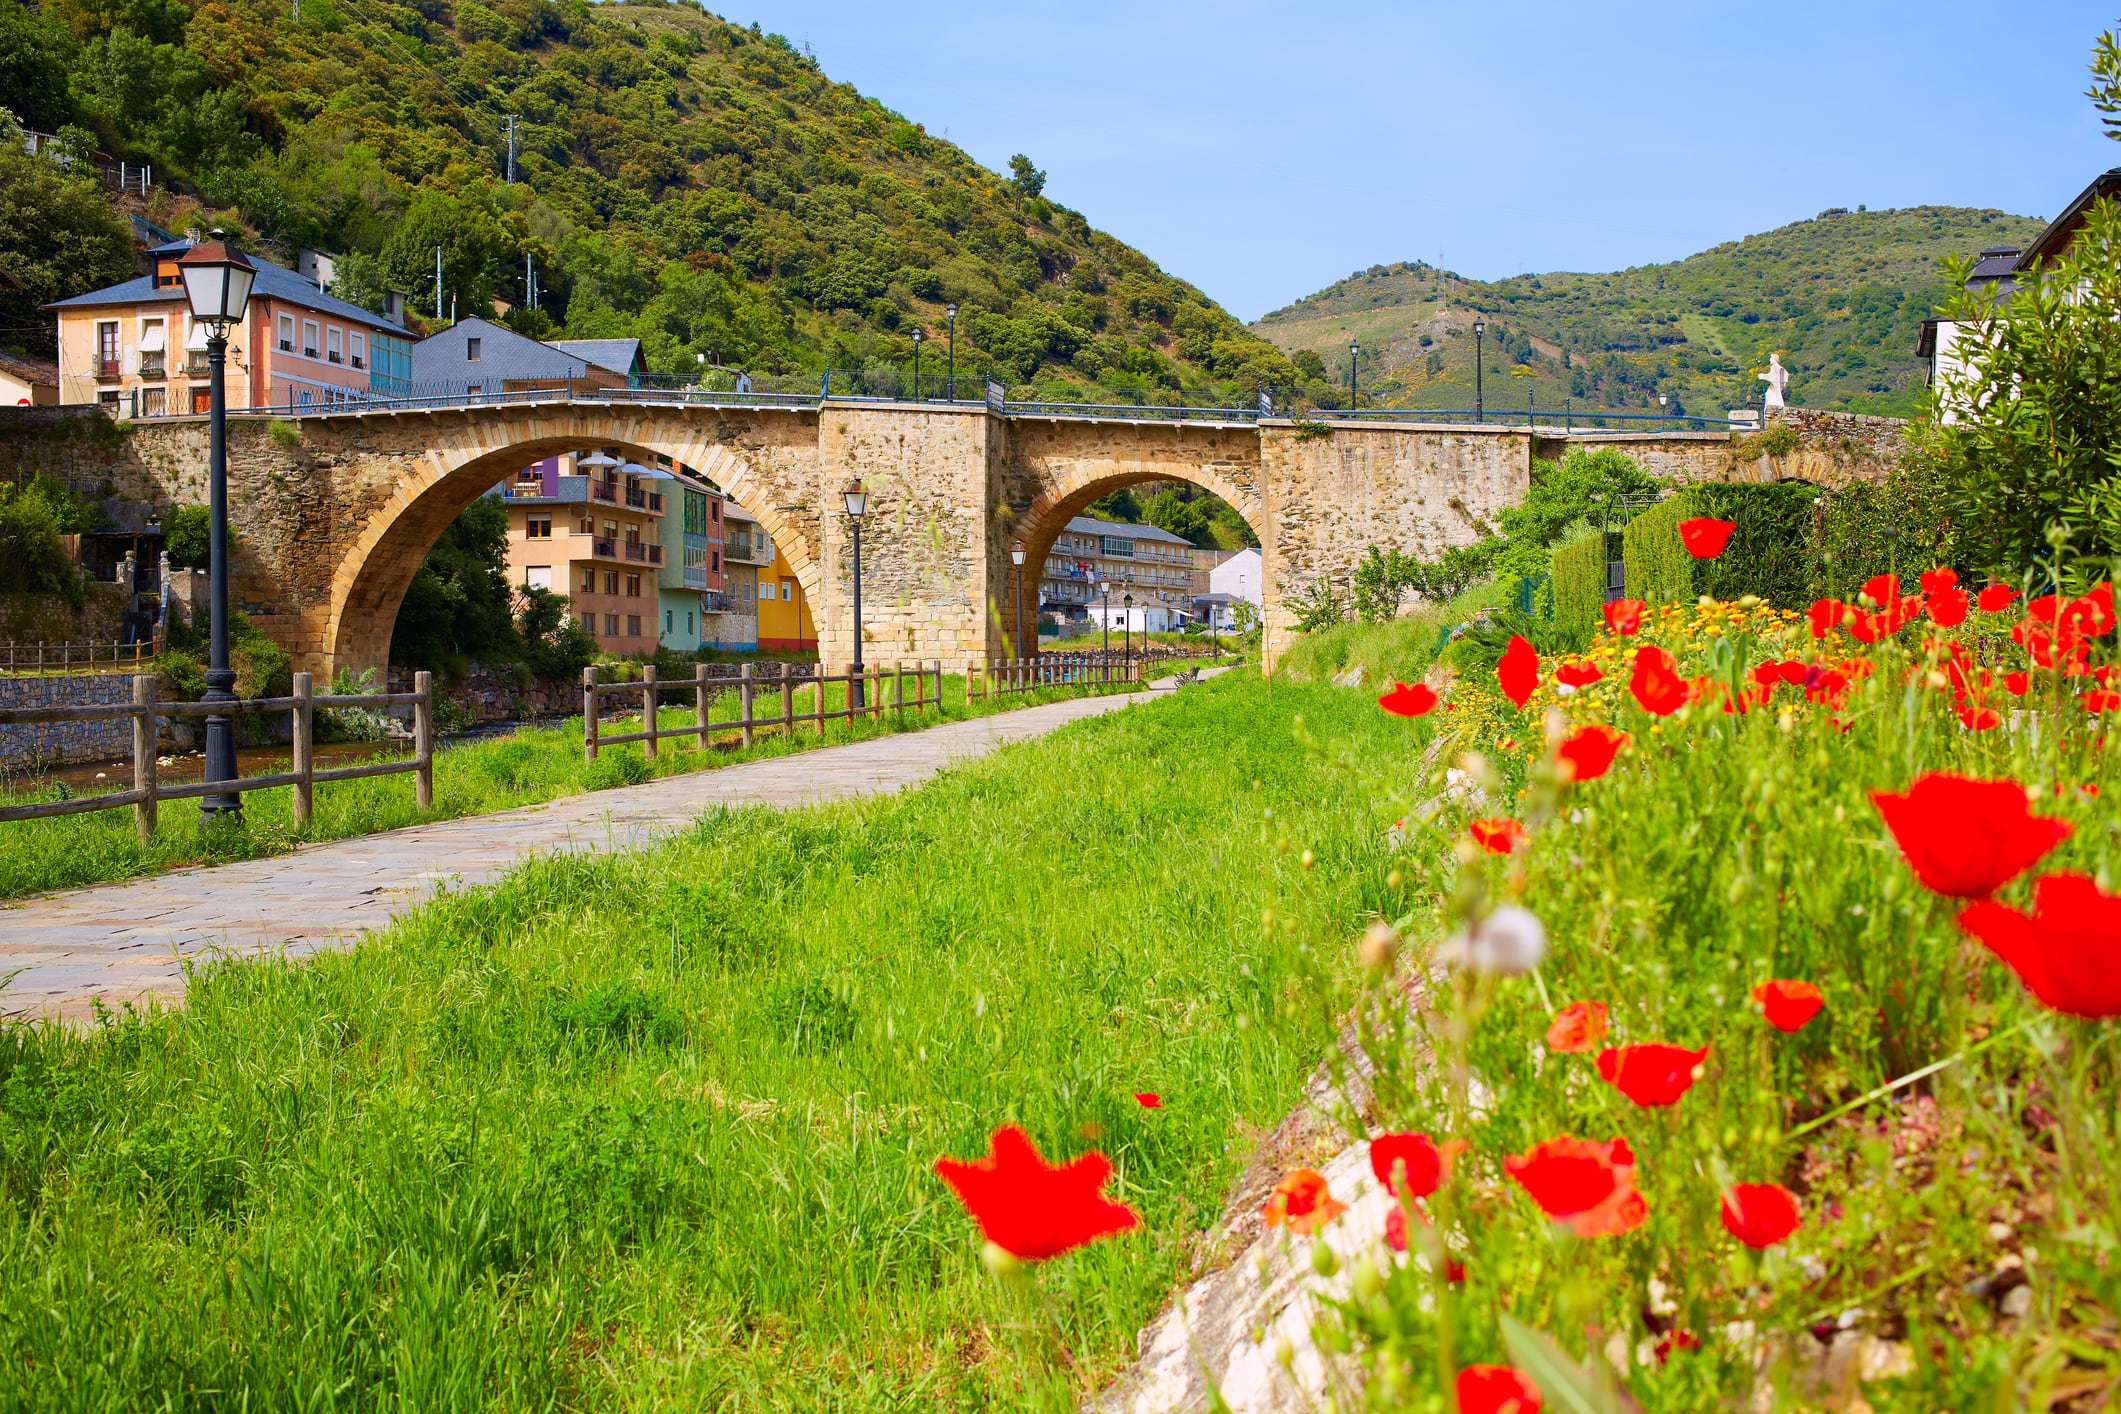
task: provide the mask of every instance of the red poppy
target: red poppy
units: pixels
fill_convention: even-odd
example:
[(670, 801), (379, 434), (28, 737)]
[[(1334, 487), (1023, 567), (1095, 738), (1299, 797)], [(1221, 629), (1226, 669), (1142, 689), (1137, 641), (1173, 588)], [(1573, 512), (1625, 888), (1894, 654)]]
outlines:
[(1798, 1200), (1789, 1190), (1776, 1183), (1736, 1184), (1724, 1191), (1721, 1207), (1722, 1222), (1728, 1232), (1750, 1248), (1763, 1249), (1783, 1241), (1800, 1225), (1801, 1215)]
[(2076, 873), (2055, 873), (2034, 879), (2031, 915), (1995, 901), (1978, 901), (1960, 912), (1958, 921), (2015, 973), (2038, 1000), (2055, 1011), (2086, 1018), (2121, 1017), (2121, 896), (2104, 893), (2090, 876)]
[(1643, 601), (1631, 599), (1622, 599), (1608, 602), (1604, 607), (1605, 620), (1608, 631), (1621, 636), (1631, 635), (1639, 631), (1646, 606)]
[(2026, 695), (2030, 686), (2029, 672), (2023, 671), (2013, 671), (2005, 673), (2003, 680), (2006, 687), (2013, 694), (2021, 697)]
[(1423, 1198), (1434, 1192), (1440, 1182), (1444, 1169), (1443, 1159), (1438, 1147), (1425, 1133), (1386, 1133), (1370, 1140), (1369, 1157), (1372, 1171), (1389, 1192), (1415, 1199)]
[(1606, 1034), (1608, 1027), (1608, 1010), (1604, 1003), (1593, 999), (1569, 1003), (1557, 1012), (1546, 1033), (1546, 1045), (1555, 1052), (1586, 1052), (1596, 1047)]
[(1994, 709), (1984, 706), (1968, 706), (1958, 710), (1957, 714), (1962, 726), (1971, 731), (1980, 731), (1992, 729), (2000, 725), (2002, 720), (1999, 714)]
[(1767, 1022), (1778, 1031), (1788, 1033), (1797, 1031), (1809, 1022), (1824, 1006), (1823, 995), (1818, 987), (1809, 981), (1773, 978), (1752, 988), (1752, 999), (1759, 1005)]
[(1456, 1379), (1456, 1405), (1461, 1414), (1537, 1414), (1542, 1407), (1542, 1398), (1536, 1384), (1508, 1365), (1472, 1365), (1460, 1369)]
[(1315, 1232), (1347, 1209), (1347, 1205), (1332, 1197), (1326, 1178), (1313, 1169), (1302, 1167), (1290, 1171), (1276, 1186), (1262, 1212), (1266, 1227), (1286, 1226), (1292, 1233), (1305, 1234)]
[(1563, 740), (1557, 749), (1558, 756), (1565, 766), (1571, 780), (1580, 783), (1598, 778), (1608, 771), (1620, 748), (1630, 740), (1629, 734), (1602, 724), (1591, 724), (1579, 729)]
[(1667, 1363), (1669, 1357), (1675, 1350), (1684, 1351), (1699, 1350), (1701, 1343), (1699, 1337), (1686, 1330), (1674, 1328), (1658, 1339), (1653, 1348), (1654, 1357), (1660, 1365)]
[(1602, 680), (1604, 675), (1597, 665), (1588, 661), (1575, 661), (1562, 665), (1556, 672), (1556, 681), (1574, 688), (1582, 688)]
[(1512, 635), (1496, 669), (1497, 680), (1505, 696), (1518, 708), (1522, 708), (1537, 687), (1539, 680), (1539, 661), (1537, 652), (1529, 642), (1520, 635)]
[(1508, 817), (1495, 817), (1471, 822), (1470, 829), (1473, 839), (1485, 850), (1492, 854), (1505, 855), (1528, 844), (1529, 836), (1520, 822)]
[(1140, 1106), (1146, 1109), (1158, 1109), (1162, 1107), (1160, 1095), (1154, 1092), (1134, 1092), (1134, 1097)]
[(2062, 620), (2088, 638), (2101, 636), (2113, 629), (2116, 621), (2113, 603), (2113, 590), (2110, 582), (2101, 581), (2085, 594), (2070, 601), (2062, 610)]
[(1616, 1138), (1604, 1144), (1563, 1136), (1539, 1142), (1524, 1154), (1504, 1157), (1505, 1172), (1520, 1185), (1548, 1217), (1567, 1223), (1578, 1238), (1617, 1235), (1630, 1231), (1647, 1219), (1647, 1205), (1634, 1184), (1635, 1160), (1624, 1139)]
[(1829, 631), (1842, 625), (1850, 607), (1838, 599), (1822, 598), (1813, 602), (1807, 613), (1810, 635), (1816, 639), (1823, 639)]
[(1945, 772), (1927, 772), (1916, 778), (1903, 795), (1874, 790), (1872, 799), (1919, 881), (1935, 893), (1961, 899), (1984, 898), (2018, 875), (2070, 834), (2073, 827), (2066, 821), (2029, 814), (2023, 788), (2011, 780), (1982, 780)]
[(1811, 670), (1809, 666), (1800, 660), (1793, 659), (1784, 661), (1780, 665), (1781, 681), (1794, 686), (1804, 686), (1807, 682)]
[(1899, 580), (1896, 575), (1888, 573), (1874, 576), (1865, 582), (1862, 593), (1877, 607), (1888, 608), (1901, 600)]
[(1704, 560), (1715, 559), (1723, 552), (1731, 535), (1735, 529), (1735, 522), (1707, 517), (1695, 517), (1678, 522), (1678, 532), (1689, 555), (1696, 559)]
[(2106, 713), (2121, 708), (2121, 691), (2105, 688), (2098, 688), (2085, 692), (2080, 700), (2085, 709), (2094, 713)]
[(1409, 717), (1424, 715), (1434, 709), (1439, 701), (1438, 694), (1425, 683), (1407, 684), (1395, 682), (1392, 687), (1378, 698), (1379, 706), (1391, 714)]
[(1980, 591), (1976, 599), (1976, 605), (1982, 612), (1992, 614), (2002, 612), (2020, 595), (2018, 590), (2006, 584), (1995, 583), (1987, 586)]
[(1010, 1124), (992, 1132), (989, 1155), (974, 1162), (938, 1157), (933, 1168), (973, 1216), (987, 1240), (1024, 1261), (1051, 1258), (1102, 1236), (1138, 1227), (1140, 1219), (1131, 1207), (1104, 1197), (1101, 1191), (1112, 1175), (1112, 1165), (1102, 1153), (1091, 1151), (1060, 1165), (1047, 1165), (1023, 1130)]
[(1956, 589), (1958, 578), (1956, 571), (1948, 567), (1939, 567), (1919, 574), (1919, 583), (1925, 597)]
[(1608, 1047), (1599, 1054), (1596, 1063), (1600, 1076), (1639, 1106), (1658, 1107), (1675, 1104), (1695, 1082), (1696, 1072), (1709, 1052), (1707, 1046), (1694, 1050), (1667, 1043), (1645, 1043), (1616, 1048)]
[(1941, 627), (1954, 627), (1964, 622), (1969, 612), (1969, 597), (1963, 590), (1949, 589), (1926, 594), (1927, 608), (1932, 621)]
[(1655, 645), (1644, 645), (1636, 652), (1630, 682), (1631, 692), (1642, 707), (1654, 715), (1667, 716), (1691, 699), (1692, 693), (1685, 679), (1678, 675), (1676, 661), (1668, 651)]

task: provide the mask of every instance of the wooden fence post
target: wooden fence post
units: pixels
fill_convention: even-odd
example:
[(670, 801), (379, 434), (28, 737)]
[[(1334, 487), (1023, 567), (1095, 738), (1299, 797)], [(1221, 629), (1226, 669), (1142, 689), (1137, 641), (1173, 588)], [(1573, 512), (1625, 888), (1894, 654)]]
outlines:
[(291, 712), (292, 742), (292, 773), (298, 777), (292, 788), (291, 809), (293, 822), (299, 828), (307, 825), (312, 818), (313, 798), (313, 681), (311, 673), (293, 673), (293, 695), (295, 702)]
[(778, 664), (781, 700), (781, 719), (784, 736), (792, 736), (795, 730), (793, 700), (793, 688), (790, 672), (790, 666), (785, 660)]
[(897, 664), (895, 679), (894, 705), (894, 717), (898, 722), (903, 723), (905, 704), (904, 696), (905, 678), (905, 667), (902, 659)]
[(416, 794), (416, 807), (422, 811), (431, 810), (433, 801), (432, 769), (434, 750), (433, 725), (433, 680), (431, 671), (422, 670), (415, 673), (414, 735)]
[(599, 678), (599, 668), (592, 663), (582, 670), (585, 762), (594, 762), (598, 755), (598, 694), (596, 690)]
[(136, 709), (133, 724), (134, 786), (143, 796), (134, 809), (138, 841), (143, 847), (149, 844), (157, 823), (156, 772), (156, 716), (154, 711), (158, 685), (154, 674), (141, 674), (134, 677), (134, 704)]
[(747, 661), (739, 666), (739, 687), (741, 730), (741, 743), (744, 748), (752, 747), (754, 740), (754, 698), (753, 665)]
[(827, 729), (825, 721), (827, 676), (824, 663), (820, 658), (817, 673), (814, 680), (814, 704), (813, 721), (814, 735), (822, 737)]
[(697, 740), (697, 749), (704, 752), (709, 746), (708, 725), (711, 713), (712, 692), (710, 688), (706, 663), (696, 664), (695, 683), (695, 701)]
[(643, 709), (643, 729), (646, 734), (643, 741), (644, 756), (649, 762), (657, 758), (657, 687), (658, 679), (655, 664), (644, 664), (642, 693)]

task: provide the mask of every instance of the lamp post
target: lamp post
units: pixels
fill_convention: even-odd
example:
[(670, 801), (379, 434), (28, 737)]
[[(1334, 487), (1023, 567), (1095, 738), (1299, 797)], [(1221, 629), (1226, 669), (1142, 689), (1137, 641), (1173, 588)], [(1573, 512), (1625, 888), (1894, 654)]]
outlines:
[(1484, 367), (1484, 339), (1485, 323), (1484, 319), (1476, 319), (1474, 326), (1476, 337), (1476, 421), (1484, 421), (1484, 394), (1483, 389)]
[(1132, 653), (1131, 640), (1131, 609), (1133, 602), (1133, 595), (1129, 592), (1123, 595), (1123, 653), (1131, 676)]
[(1359, 400), (1358, 393), (1357, 370), (1359, 355), (1359, 343), (1352, 337), (1349, 345), (1350, 363), (1349, 385), (1350, 389), (1350, 411), (1354, 410), (1358, 405)]
[[(1668, 395), (1660, 391), (1657, 398), (1661, 416), (1665, 412), (1668, 402)], [(1661, 420), (1660, 427), (1664, 426)]]
[[(177, 261), (193, 319), (208, 326), (207, 349), (209, 376), (210, 643), (203, 701), (215, 709), (207, 716), (203, 778), (208, 785), (233, 782), (237, 778), (232, 718), (226, 705), (234, 702), (235, 675), (228, 665), (228, 570), (225, 413), (225, 362), (228, 326), (241, 323), (256, 274), (256, 265), (228, 245), (221, 231), (215, 230), (208, 241), (194, 246)], [(241, 819), (241, 793), (224, 789), (201, 798), (201, 816)]]
[(1102, 609), (1100, 617), (1101, 627), (1101, 657), (1109, 658), (1109, 611), (1110, 579), (1101, 577), (1098, 584), (1098, 590), (1102, 600)]
[(1021, 540), (1011, 544), (1010, 558), (1015, 570), (1015, 614), (1018, 657), (1029, 656), (1023, 652), (1024, 639), (1022, 591), (1022, 568), (1025, 562), (1026, 550)]
[(923, 331), (917, 326), (912, 333), (914, 361), (914, 401), (921, 401), (919, 366), (921, 345), (923, 339)]
[(954, 302), (945, 306), (948, 323), (948, 372), (946, 382), (946, 400), (955, 401), (954, 382), (954, 335), (957, 306)]
[(843, 491), (844, 505), (852, 525), (853, 613), (853, 646), (849, 690), (849, 706), (857, 710), (866, 705), (862, 673), (861, 552), (860, 529), (866, 509), (867, 493), (858, 477), (847, 484)]

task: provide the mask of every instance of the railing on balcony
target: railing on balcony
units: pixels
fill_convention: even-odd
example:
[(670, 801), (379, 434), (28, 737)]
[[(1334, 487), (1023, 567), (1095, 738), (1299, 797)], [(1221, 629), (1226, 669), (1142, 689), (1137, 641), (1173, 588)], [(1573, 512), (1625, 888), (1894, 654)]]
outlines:
[(115, 379), (120, 377), (120, 364), (118, 359), (97, 359), (95, 376), (100, 379)]
[(616, 487), (611, 483), (592, 480), (589, 484), (590, 495), (594, 499), (615, 504), (617, 500)]
[(619, 558), (618, 543), (615, 539), (595, 537), (592, 540), (592, 554), (597, 557), (610, 558)]

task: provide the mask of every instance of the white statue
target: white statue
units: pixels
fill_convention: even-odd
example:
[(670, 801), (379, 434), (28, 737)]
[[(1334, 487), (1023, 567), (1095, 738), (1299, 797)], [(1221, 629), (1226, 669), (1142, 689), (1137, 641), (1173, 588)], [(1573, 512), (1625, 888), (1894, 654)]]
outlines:
[(1770, 409), (1786, 407), (1784, 392), (1789, 381), (1789, 375), (1780, 362), (1779, 353), (1771, 353), (1769, 369), (1757, 377), (1769, 386), (1764, 398), (1764, 407)]

